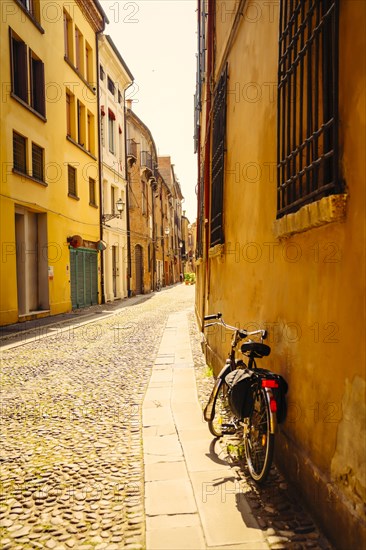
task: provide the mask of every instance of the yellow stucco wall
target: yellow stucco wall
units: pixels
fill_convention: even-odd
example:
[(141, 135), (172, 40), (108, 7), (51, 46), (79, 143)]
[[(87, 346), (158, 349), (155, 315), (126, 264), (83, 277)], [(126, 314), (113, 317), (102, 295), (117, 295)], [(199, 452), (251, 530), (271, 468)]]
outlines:
[[(2, 70), (3, 92), (1, 107), (1, 164), (2, 168), (1, 189), (1, 228), (3, 253), (0, 271), (1, 283), (1, 301), (0, 324), (7, 324), (18, 321), (18, 308), (16, 274), (14, 213), (15, 205), (21, 205), (38, 213), (47, 212), (47, 235), (49, 246), (41, 253), (46, 255), (49, 266), (53, 267), (53, 278), (49, 279), (49, 303), (50, 315), (71, 310), (70, 287), (70, 261), (67, 237), (79, 233), (86, 241), (99, 241), (99, 211), (89, 205), (89, 177), (96, 179), (96, 189), (98, 194), (97, 137), (97, 97), (64, 59), (64, 35), (63, 12), (64, 5), (93, 51), (93, 80), (96, 81), (95, 32), (76, 4), (60, 1), (47, 4), (41, 3), (40, 24), (45, 32), (39, 30), (16, 2), (9, 2), (1, 20), (1, 45), (0, 58)], [(10, 95), (11, 81), (9, 26), (44, 63), (46, 106), (46, 123)], [(94, 158), (66, 139), (66, 85), (72, 90), (94, 117)], [(28, 152), (32, 141), (45, 150), (45, 174), (46, 186), (12, 172), (13, 158), (13, 129), (28, 139)], [(78, 201), (68, 197), (67, 163), (77, 165), (78, 177)]]
[[(289, 416), (281, 431), (278, 449), (278, 461), (301, 488), (328, 530), (332, 530), (332, 540), (360, 541), (365, 535), (362, 507), (366, 489), (364, 466), (365, 446), (365, 352), (363, 303), (365, 292), (364, 236), (365, 220), (365, 64), (357, 52), (365, 51), (366, 4), (354, 1), (341, 2), (340, 25), (340, 85), (339, 89), (341, 172), (346, 184), (347, 204), (345, 219), (279, 238), (276, 229), (276, 94), (278, 51), (278, 10), (270, 10), (261, 4), (261, 14), (254, 22), (244, 17), (228, 57), (229, 69), (227, 109), (227, 138), (224, 192), (224, 222), (225, 244), (222, 250), (209, 260), (210, 274), (205, 305), (207, 313), (221, 311), (229, 324), (268, 328), (272, 352), (265, 365), (284, 375), (289, 384)], [(219, 331), (210, 331), (208, 357), (217, 371), (228, 350), (230, 338)], [(216, 19), (216, 55), (219, 60), (225, 48), (226, 27), (222, 30), (220, 19)], [(197, 311), (200, 316), (205, 264), (198, 266)], [(321, 206), (326, 216), (330, 215), (331, 206), (324, 200)]]

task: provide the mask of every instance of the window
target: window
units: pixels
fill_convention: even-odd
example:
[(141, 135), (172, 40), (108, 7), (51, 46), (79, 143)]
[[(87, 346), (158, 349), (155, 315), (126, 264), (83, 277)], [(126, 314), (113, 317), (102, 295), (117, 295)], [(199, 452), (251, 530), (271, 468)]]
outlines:
[(115, 116), (113, 112), (109, 109), (108, 110), (108, 129), (109, 147), (109, 151), (114, 154), (115, 154)]
[(84, 41), (83, 36), (80, 31), (76, 26), (75, 28), (75, 67), (83, 76), (84, 74), (84, 52), (83, 45)]
[(100, 80), (102, 80), (103, 81), (105, 77), (105, 73), (104, 69), (102, 65), (100, 65)]
[(114, 216), (115, 212), (116, 214), (115, 209), (116, 200), (115, 197), (115, 187), (111, 186), (111, 212)]
[(118, 90), (118, 103), (121, 104), (122, 104), (123, 100), (123, 98), (122, 94), (120, 90)]
[(33, 51), (29, 49), (29, 60), (27, 56), (27, 46), (10, 28), (10, 43), (11, 65), (12, 87), (12, 93), (28, 105), (38, 113), (44, 117), (45, 115), (45, 89), (44, 66), (43, 62), (39, 59)]
[(147, 199), (146, 186), (146, 182), (144, 181), (142, 181), (142, 214), (145, 215), (146, 215), (147, 211)]
[(92, 153), (94, 152), (94, 118), (92, 114), (88, 112), (87, 117), (87, 131), (88, 141), (87, 139), (88, 145), (88, 151)]
[(45, 116), (45, 92), (44, 69), (44, 65), (40, 59), (30, 50), (30, 73), (31, 95), (31, 105), (36, 111)]
[(64, 21), (64, 47), (65, 57), (70, 61), (71, 61), (73, 56), (72, 45), (72, 24), (71, 20), (69, 16), (65, 11), (63, 15)]
[(107, 83), (108, 89), (113, 95), (114, 97), (115, 91), (115, 85), (111, 78), (108, 75)]
[(69, 165), (68, 166), (68, 192), (69, 196), (76, 197), (77, 197), (77, 187), (76, 174), (76, 170), (73, 166)]
[(39, 0), (19, 0), (19, 1), (25, 8), (33, 18), (37, 20), (39, 22), (40, 9), (40, 5)]
[(27, 53), (27, 45), (10, 30), (11, 50), (12, 83), (12, 92), (26, 103), (28, 103), (28, 86)]
[(13, 132), (13, 169), (26, 175), (27, 171), (26, 150), (26, 145), (27, 141), (26, 138), (15, 132)]
[(78, 99), (77, 102), (77, 127), (78, 143), (83, 147), (85, 147), (86, 138), (85, 117), (85, 107)]
[(211, 228), (210, 243), (211, 247), (217, 244), (221, 244), (224, 242), (223, 223), (223, 197), (224, 175), (224, 161), (226, 129), (226, 96), (228, 72), (226, 66), (221, 75), (214, 95), (213, 116), (212, 164), (212, 192), (211, 215)]
[(336, 192), (340, 192), (338, 177), (338, 19), (339, 0), (289, 2), (282, 0), (280, 14), (279, 66), (278, 73), (277, 163), (277, 177), (278, 181), (277, 196), (277, 217), (296, 211), (304, 205)]
[(66, 109), (67, 129), (67, 136), (70, 137), (71, 137), (71, 96), (69, 92), (66, 92)]
[(85, 77), (88, 83), (92, 82), (93, 78), (93, 61), (92, 50), (88, 44), (86, 42), (85, 49), (85, 69), (86, 69), (85, 73)]
[(34, 143), (32, 143), (32, 177), (40, 181), (44, 182), (44, 149), (40, 147)]
[(89, 201), (90, 205), (96, 206), (96, 182), (93, 178), (89, 178)]

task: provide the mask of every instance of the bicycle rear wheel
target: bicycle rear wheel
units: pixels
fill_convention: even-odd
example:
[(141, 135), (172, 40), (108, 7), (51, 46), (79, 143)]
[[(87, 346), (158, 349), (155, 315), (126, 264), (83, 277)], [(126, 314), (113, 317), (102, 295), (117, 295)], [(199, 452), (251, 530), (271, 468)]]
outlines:
[(208, 422), (208, 426), (211, 433), (213, 435), (216, 437), (221, 437), (225, 428), (225, 425), (230, 425), (233, 416), (230, 410), (228, 400), (228, 387), (225, 381), (221, 379), (221, 384), (219, 385), (218, 390), (214, 398), (213, 407), (214, 412), (213, 419)]
[(264, 389), (256, 389), (254, 393), (252, 410), (249, 419), (245, 420), (244, 441), (244, 447), (250, 476), (258, 483), (264, 482), (268, 475), (272, 463), (274, 448), (274, 434), (270, 433), (270, 417), (269, 406)]

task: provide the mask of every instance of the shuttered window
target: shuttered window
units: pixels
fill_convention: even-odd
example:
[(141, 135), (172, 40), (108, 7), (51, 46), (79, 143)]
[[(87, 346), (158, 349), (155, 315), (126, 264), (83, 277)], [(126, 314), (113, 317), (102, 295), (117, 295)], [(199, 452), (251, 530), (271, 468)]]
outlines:
[(228, 73), (226, 65), (221, 75), (214, 95), (213, 118), (212, 155), (212, 191), (211, 214), (211, 234), (210, 243), (211, 247), (224, 242), (223, 221), (223, 201), (225, 146), (226, 130), (226, 109), (227, 83)]
[(89, 201), (90, 205), (96, 206), (96, 182), (93, 178), (89, 178)]
[(76, 169), (70, 165), (68, 165), (68, 194), (73, 197), (77, 197), (77, 188), (76, 173)]
[(13, 132), (13, 164), (14, 170), (25, 174), (27, 173), (26, 152), (26, 138), (22, 136), (15, 132)]
[(280, 23), (278, 85), (277, 154), (278, 200), (277, 217), (296, 211), (302, 206), (330, 194), (340, 192), (338, 172), (338, 7), (339, 0), (304, 0), (300, 2), (281, 0), (280, 9)]
[(28, 85), (27, 62), (27, 48), (25, 43), (20, 38), (15, 35), (10, 28), (10, 44), (11, 58), (12, 80), (12, 91), (14, 94), (25, 102), (28, 102)]
[(12, 93), (28, 105), (38, 113), (44, 117), (46, 112), (45, 105), (45, 87), (44, 64), (31, 49), (27, 55), (28, 47), (10, 28), (10, 46), (12, 89)]
[(32, 174), (33, 178), (43, 182), (44, 180), (44, 149), (40, 147), (34, 143), (32, 143)]
[(30, 72), (31, 94), (31, 105), (34, 109), (45, 117), (45, 92), (44, 69), (44, 65), (42, 61), (36, 57), (34, 53), (30, 51)]

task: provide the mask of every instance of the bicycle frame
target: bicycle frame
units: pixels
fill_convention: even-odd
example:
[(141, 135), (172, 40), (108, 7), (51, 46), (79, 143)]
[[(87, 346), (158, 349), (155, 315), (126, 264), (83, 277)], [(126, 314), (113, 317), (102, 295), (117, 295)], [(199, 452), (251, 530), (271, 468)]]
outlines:
[[(205, 320), (214, 319), (217, 321), (205, 324), (205, 328), (211, 326), (218, 325), (233, 331), (229, 356), (217, 377), (208, 402), (204, 410), (204, 419), (209, 422), (213, 419), (214, 413), (213, 405), (221, 384), (227, 375), (232, 371), (246, 365), (243, 361), (235, 358), (237, 345), (243, 339), (247, 337), (260, 335), (262, 344), (267, 335), (267, 331), (263, 329), (252, 331), (247, 331), (230, 325), (224, 322), (220, 314), (205, 317)], [(265, 375), (261, 374), (258, 379), (259, 389), (263, 389), (266, 397), (270, 418), (270, 433), (275, 434), (277, 427), (276, 408), (276, 404), (271, 387), (262, 387), (262, 380), (265, 379)], [(255, 360), (253, 356), (249, 356), (247, 369), (256, 372), (257, 369)]]

